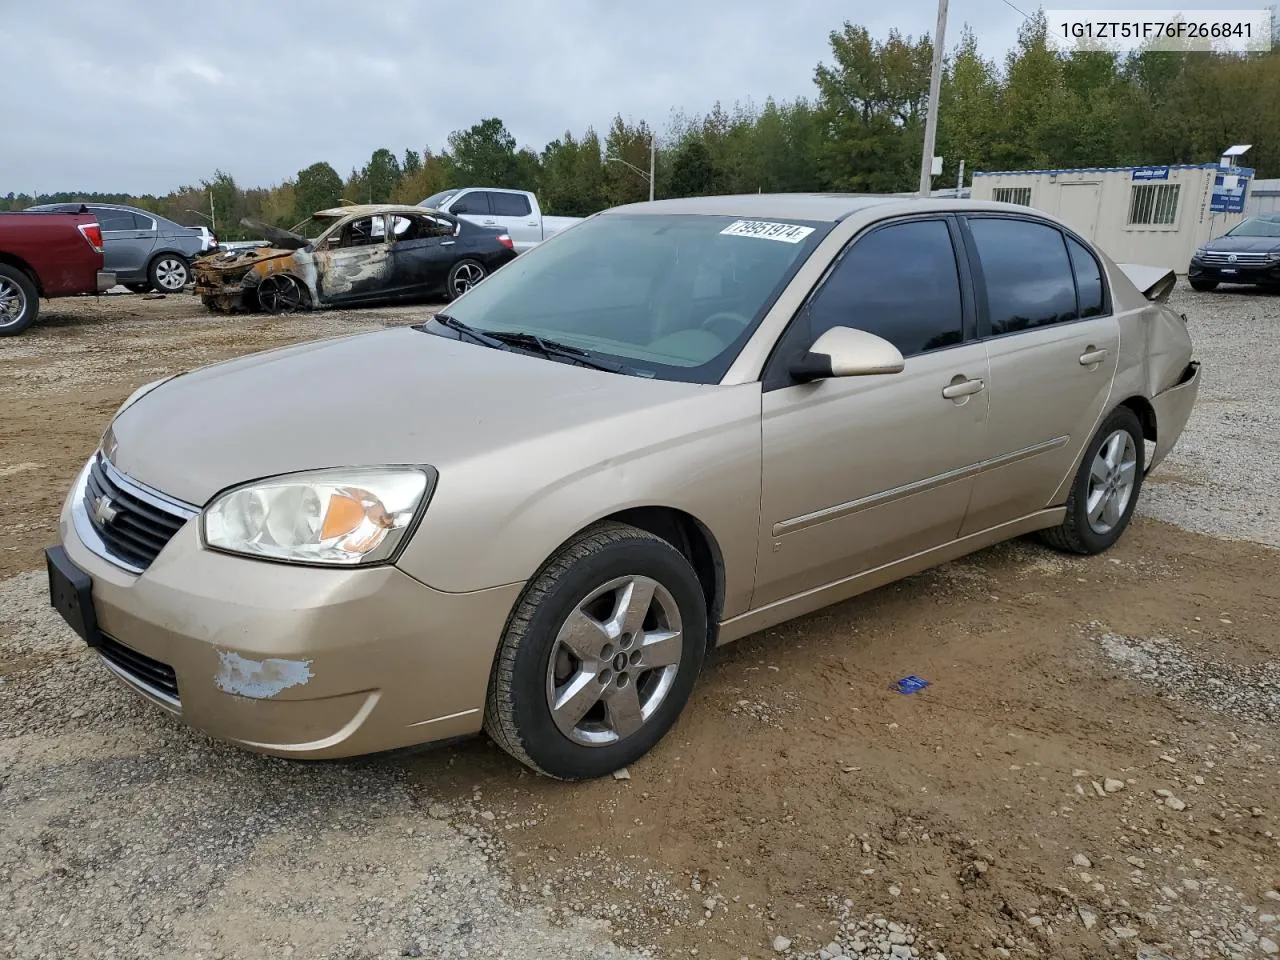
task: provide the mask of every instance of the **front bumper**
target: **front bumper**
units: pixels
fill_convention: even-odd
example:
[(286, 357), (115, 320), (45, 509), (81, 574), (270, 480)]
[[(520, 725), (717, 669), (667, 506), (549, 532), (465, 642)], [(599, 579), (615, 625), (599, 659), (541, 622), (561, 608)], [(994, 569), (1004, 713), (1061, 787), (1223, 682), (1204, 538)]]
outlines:
[(1189, 266), (1188, 279), (1230, 283), (1251, 284), (1280, 284), (1280, 261), (1263, 264), (1251, 264), (1209, 263), (1194, 257)]
[[(442, 593), (421, 583), (394, 567), (321, 569), (258, 561), (205, 550), (199, 543), (198, 520), (189, 520), (141, 575), (129, 572), (92, 551), (75, 530), (69, 497), (60, 517), (60, 538), (69, 560), (91, 577), (93, 605), (101, 631), (125, 650), (99, 648), (98, 653), (112, 673), (142, 695), (207, 734), (259, 752), (305, 759), (352, 756), (476, 733), (481, 727), (490, 668), (508, 616), (523, 585), (515, 584), (463, 594)], [(172, 669), (176, 682), (176, 697), (157, 689), (147, 660)], [(142, 655), (143, 669), (128, 669), (132, 652)]]
[(98, 293), (103, 293), (108, 291), (117, 285), (117, 280), (115, 272), (105, 271), (97, 271), (96, 278), (96, 289)]

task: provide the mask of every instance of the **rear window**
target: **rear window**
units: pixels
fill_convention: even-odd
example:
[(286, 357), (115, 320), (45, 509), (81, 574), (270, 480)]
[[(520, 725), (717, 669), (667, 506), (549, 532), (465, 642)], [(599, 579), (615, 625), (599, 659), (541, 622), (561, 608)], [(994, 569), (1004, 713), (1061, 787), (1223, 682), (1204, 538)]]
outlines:
[(490, 195), (491, 208), (493, 215), (508, 217), (522, 217), (529, 216), (532, 212), (531, 204), (526, 196), (519, 194), (515, 194), (495, 192)]

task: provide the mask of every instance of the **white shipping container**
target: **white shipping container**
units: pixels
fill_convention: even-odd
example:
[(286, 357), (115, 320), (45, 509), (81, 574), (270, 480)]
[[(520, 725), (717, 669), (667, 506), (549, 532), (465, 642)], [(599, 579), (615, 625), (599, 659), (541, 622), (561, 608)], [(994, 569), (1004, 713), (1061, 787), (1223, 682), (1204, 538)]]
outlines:
[(1097, 245), (1115, 261), (1166, 267), (1185, 275), (1194, 249), (1241, 222), (1254, 170), (1247, 168), (1221, 169), (1216, 162), (1207, 164), (994, 172), (973, 173), (972, 198), (1025, 205), (1054, 216)]

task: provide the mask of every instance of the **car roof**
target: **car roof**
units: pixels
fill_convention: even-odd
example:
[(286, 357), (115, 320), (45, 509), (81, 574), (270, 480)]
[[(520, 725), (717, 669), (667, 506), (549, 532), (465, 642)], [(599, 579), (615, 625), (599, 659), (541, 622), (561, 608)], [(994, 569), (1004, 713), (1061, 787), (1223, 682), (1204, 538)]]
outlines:
[(434, 214), (438, 212), (433, 209), (414, 205), (398, 204), (364, 204), (344, 206), (317, 211), (313, 216), (322, 217), (343, 217), (351, 215), (366, 216), (397, 213), (402, 214)]
[[(974, 211), (1013, 212), (1034, 216), (1043, 214), (1025, 206), (992, 202), (863, 194), (796, 193), (792, 194), (752, 194), (685, 198), (632, 204), (615, 208), (605, 213), (680, 214), (727, 216), (775, 220), (780, 219), (838, 222), (853, 214), (873, 208), (881, 208), (884, 213), (909, 213)], [(902, 210), (891, 210), (895, 205)]]

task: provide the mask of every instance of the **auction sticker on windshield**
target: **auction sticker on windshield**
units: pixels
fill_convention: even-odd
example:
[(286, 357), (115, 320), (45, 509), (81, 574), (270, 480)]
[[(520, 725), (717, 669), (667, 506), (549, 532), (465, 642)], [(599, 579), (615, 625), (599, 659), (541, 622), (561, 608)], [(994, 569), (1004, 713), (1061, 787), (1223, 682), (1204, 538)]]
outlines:
[(765, 221), (738, 220), (721, 231), (722, 235), (749, 237), (774, 240), (793, 244), (801, 242), (814, 231), (812, 227)]

